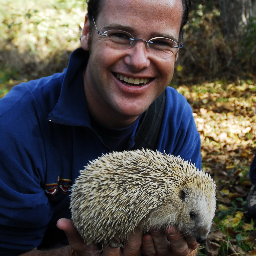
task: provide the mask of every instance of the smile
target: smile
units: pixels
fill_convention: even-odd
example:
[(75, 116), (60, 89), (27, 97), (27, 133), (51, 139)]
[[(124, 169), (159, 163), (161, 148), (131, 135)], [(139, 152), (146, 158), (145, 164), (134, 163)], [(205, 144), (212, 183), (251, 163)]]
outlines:
[(150, 82), (151, 79), (147, 78), (133, 78), (129, 77), (131, 78), (118, 74), (115, 74), (115, 77), (122, 82), (127, 85), (134, 86), (143, 86)]

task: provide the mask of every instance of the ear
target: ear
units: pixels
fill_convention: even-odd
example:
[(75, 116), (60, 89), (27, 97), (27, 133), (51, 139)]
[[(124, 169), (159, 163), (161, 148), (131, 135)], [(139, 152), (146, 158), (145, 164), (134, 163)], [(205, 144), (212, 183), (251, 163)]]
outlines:
[(81, 40), (81, 45), (84, 50), (89, 50), (89, 45), (90, 29), (90, 23), (87, 15), (86, 14), (85, 19), (84, 26), (82, 31)]
[(183, 201), (185, 201), (187, 195), (185, 191), (183, 190), (181, 190), (180, 193), (180, 199)]

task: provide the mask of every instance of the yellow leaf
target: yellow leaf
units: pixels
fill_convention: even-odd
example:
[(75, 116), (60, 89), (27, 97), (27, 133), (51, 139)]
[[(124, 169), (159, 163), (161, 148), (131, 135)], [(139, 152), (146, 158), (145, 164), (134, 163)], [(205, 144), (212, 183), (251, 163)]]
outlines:
[(232, 165), (230, 166), (226, 166), (226, 169), (232, 169), (236, 167), (236, 165)]
[(236, 218), (240, 218), (241, 220), (244, 215), (244, 213), (239, 211), (237, 211), (235, 217)]
[(219, 203), (218, 208), (220, 211), (225, 211), (229, 210), (229, 207), (225, 206), (227, 205), (220, 204)]
[(183, 68), (181, 65), (177, 65), (176, 68), (177, 71), (180, 72), (184, 69)]
[(230, 215), (228, 215), (226, 219), (223, 221), (222, 220), (222, 224), (226, 227), (232, 227), (233, 222), (234, 218)]
[(241, 212), (237, 212), (235, 216), (235, 218), (234, 218), (230, 215), (228, 215), (226, 219), (223, 222), (222, 220), (222, 224), (226, 227), (234, 228), (234, 227), (238, 226), (238, 225), (240, 222), (244, 214)]
[(250, 224), (246, 223), (242, 226), (242, 229), (246, 231), (247, 230), (254, 230), (254, 226)]
[(236, 227), (240, 222), (244, 214), (241, 212), (237, 212), (233, 221), (232, 227)]
[(222, 193), (226, 195), (229, 195), (230, 194), (229, 190), (221, 190)]

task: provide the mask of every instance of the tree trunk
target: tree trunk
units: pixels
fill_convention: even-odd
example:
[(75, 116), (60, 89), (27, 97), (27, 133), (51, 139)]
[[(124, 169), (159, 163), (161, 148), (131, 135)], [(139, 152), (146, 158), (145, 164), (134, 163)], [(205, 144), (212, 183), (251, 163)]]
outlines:
[(243, 34), (244, 30), (244, 27), (248, 24), (249, 20), (254, 14), (256, 6), (256, 0), (219, 0), (220, 9), (222, 24), (222, 30), (224, 37), (233, 38)]
[(252, 0), (252, 16), (255, 17), (256, 17), (256, 0)]

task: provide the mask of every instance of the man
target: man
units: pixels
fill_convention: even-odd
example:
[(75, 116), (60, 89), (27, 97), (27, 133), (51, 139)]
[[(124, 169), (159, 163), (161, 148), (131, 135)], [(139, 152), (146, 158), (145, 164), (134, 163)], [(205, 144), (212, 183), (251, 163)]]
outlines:
[(248, 218), (256, 219), (256, 154), (255, 156), (252, 163), (250, 167), (250, 177), (252, 184), (251, 190), (250, 191), (247, 197), (245, 207), (244, 205), (245, 215)]
[(169, 227), (164, 234), (156, 229), (143, 236), (140, 232), (132, 233), (123, 249), (104, 246), (102, 251), (96, 245), (87, 246), (73, 227), (69, 209), (69, 189), (81, 170), (90, 161), (110, 151), (117, 150), (128, 150), (136, 146), (135, 136), (151, 104), (164, 93), (165, 97), (164, 111), (156, 148), (192, 161), (199, 168), (201, 167), (200, 146), (200, 138), (196, 128), (191, 109), (184, 97), (168, 86), (173, 76), (175, 62), (178, 57), (178, 51), (181, 46), (181, 29), (186, 22), (189, 2), (180, 0), (90, 0), (88, 4), (88, 12), (81, 38), (81, 48), (72, 53), (67, 70), (49, 77), (18, 85), (0, 101), (0, 149), (1, 153), (0, 168), (0, 210), (0, 255), (71, 255), (71, 247), (73, 255), (148, 255), (187, 255), (197, 247), (196, 241), (187, 235), (181, 236), (174, 227)]

